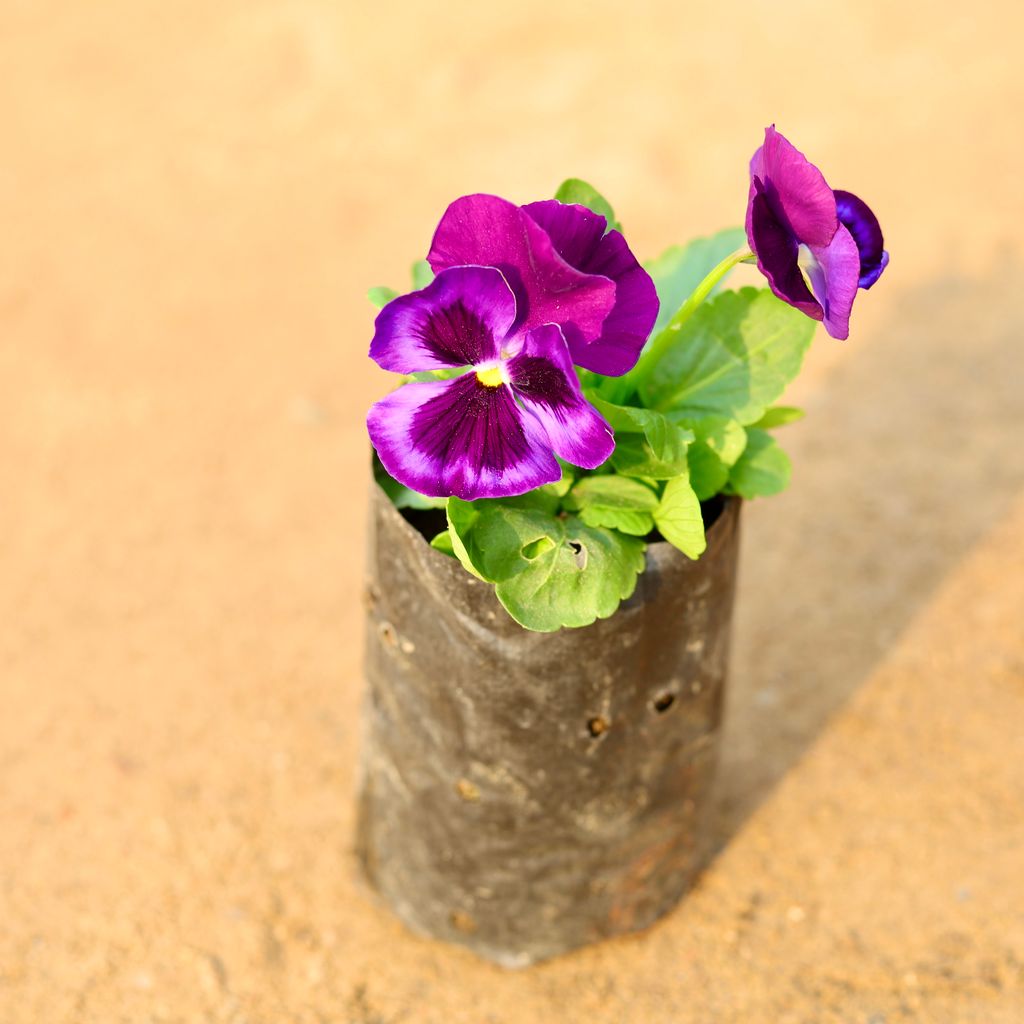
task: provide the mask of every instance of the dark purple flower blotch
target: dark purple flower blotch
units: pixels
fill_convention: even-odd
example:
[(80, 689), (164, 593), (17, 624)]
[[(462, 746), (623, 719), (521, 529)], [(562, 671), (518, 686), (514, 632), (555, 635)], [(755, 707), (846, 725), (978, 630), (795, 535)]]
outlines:
[(817, 168), (772, 126), (766, 129), (764, 143), (754, 154), (750, 167), (751, 180), (746, 221), (747, 239), (774, 294), (816, 320), (822, 320), (829, 335), (842, 339), (848, 337), (850, 312), (858, 287), (867, 289), (878, 279), (888, 262), (878, 221), (865, 203), (850, 193), (831, 189)]
[(839, 222), (849, 230), (858, 248), (860, 263), (859, 287), (866, 290), (876, 282), (889, 262), (889, 253), (884, 250), (883, 236), (878, 220), (868, 206), (856, 196), (843, 190), (834, 190), (837, 208)]
[(653, 281), (638, 263), (619, 231), (606, 231), (607, 219), (582, 206), (549, 200), (519, 207), (495, 195), (477, 194), (459, 198), (448, 207), (436, 231), (427, 260), (435, 271), (467, 264), (493, 266), (501, 270), (516, 296), (519, 328), (528, 329), (548, 322), (560, 325), (575, 364), (606, 376), (621, 376), (635, 364), (657, 317), (659, 304)]
[(461, 266), (442, 271), (427, 288), (393, 300), (379, 313), (369, 355), (383, 368), (407, 374), (433, 369), (466, 367), (469, 371), (450, 380), (407, 383), (370, 408), (367, 430), (385, 468), (397, 481), (432, 498), (454, 495), (466, 500), (517, 495), (559, 479), (562, 472), (555, 455), (577, 466), (594, 469), (610, 456), (615, 444), (610, 427), (583, 396), (560, 327), (550, 322), (526, 329), (517, 323), (516, 299), (501, 272), (493, 267)]

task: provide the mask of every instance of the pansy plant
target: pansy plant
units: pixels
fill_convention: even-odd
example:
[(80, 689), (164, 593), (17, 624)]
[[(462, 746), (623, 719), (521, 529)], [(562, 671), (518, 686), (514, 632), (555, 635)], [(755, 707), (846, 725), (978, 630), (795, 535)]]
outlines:
[[(584, 625), (611, 614), (633, 592), (649, 540), (664, 539), (695, 559), (705, 550), (704, 526), (721, 494), (750, 498), (778, 493), (789, 483), (790, 463), (771, 431), (801, 417), (800, 410), (775, 404), (799, 370), (818, 320), (833, 337), (846, 338), (854, 296), (877, 281), (888, 261), (878, 221), (865, 203), (849, 192), (830, 189), (820, 171), (771, 126), (751, 162), (745, 227), (676, 247), (642, 268), (633, 255), (605, 198), (579, 179), (565, 181), (554, 198), (519, 206), (492, 195), (469, 195), (451, 203), (438, 225), (426, 261), (414, 266), (414, 291), (404, 296), (378, 287), (369, 296), (380, 307), (369, 355), (383, 368), (403, 375), (402, 385), (372, 407), (367, 419), (378, 481), (399, 508), (444, 507), (448, 526), (431, 543), (492, 585), (504, 607), (525, 628), (544, 631)], [(769, 287), (719, 290), (727, 275), (740, 262), (756, 262)]]

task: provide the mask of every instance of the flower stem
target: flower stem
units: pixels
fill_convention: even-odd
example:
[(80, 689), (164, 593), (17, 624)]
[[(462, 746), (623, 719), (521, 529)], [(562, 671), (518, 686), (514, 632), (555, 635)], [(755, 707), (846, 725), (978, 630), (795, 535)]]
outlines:
[(710, 271), (684, 302), (662, 330), (652, 338), (640, 357), (636, 365), (626, 376), (633, 390), (640, 391), (650, 376), (655, 366), (676, 342), (678, 333), (714, 288), (733, 267), (752, 256), (749, 247), (743, 247), (725, 258)]

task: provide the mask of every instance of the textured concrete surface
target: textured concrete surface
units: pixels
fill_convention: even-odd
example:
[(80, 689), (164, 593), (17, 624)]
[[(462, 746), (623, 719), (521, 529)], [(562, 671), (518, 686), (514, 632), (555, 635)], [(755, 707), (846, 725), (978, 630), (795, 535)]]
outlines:
[[(1021, 7), (1014, 5), (777, 4), (688, 9), (673, 3), (368, 6), (294, 0), (241, 3), (9, 0), (0, 7), (0, 494), (0, 1022), (422, 1024), (805, 1022), (1018, 1024), (1024, 1017), (1024, 500), (1020, 222)], [(819, 337), (794, 396), (810, 413), (786, 434), (798, 470), (790, 493), (746, 510), (735, 660), (716, 825), (719, 854), (695, 894), (654, 930), (512, 975), (406, 933), (359, 883), (351, 853), (360, 653), (365, 464), (362, 412), (386, 382), (363, 358), (370, 322), (365, 287), (400, 279), (451, 196), (481, 188), (532, 200), (572, 173), (592, 179), (612, 197), (639, 253), (741, 220), (746, 159), (770, 120), (812, 152), (834, 182), (867, 196), (883, 220), (894, 261), (879, 287), (859, 300), (848, 344)]]

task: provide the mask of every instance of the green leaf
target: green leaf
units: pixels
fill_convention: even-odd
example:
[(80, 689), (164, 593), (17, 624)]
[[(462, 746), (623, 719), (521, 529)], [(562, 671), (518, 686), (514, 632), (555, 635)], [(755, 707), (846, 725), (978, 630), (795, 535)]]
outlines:
[(407, 487), (391, 477), (380, 461), (378, 456), (374, 452), (373, 465), (373, 471), (375, 479), (385, 492), (396, 508), (427, 509), (445, 507), (447, 499), (429, 497), (421, 494)]
[(549, 534), (549, 523), (557, 521), (545, 505), (546, 499), (534, 492), (505, 499), (489, 499), (467, 502), (455, 497), (448, 498), (447, 515), (454, 554), (467, 569), (481, 579), (494, 583), (509, 578), (526, 567), (531, 560), (524, 552), (536, 552), (536, 543)]
[(587, 370), (577, 368), (577, 373), (582, 387), (591, 399), (599, 398), (613, 405), (627, 406), (631, 397), (635, 394), (635, 387), (628, 374), (618, 377), (606, 377)]
[(559, 510), (563, 496), (554, 489), (560, 486), (556, 483), (542, 486), (522, 495), (501, 499), (501, 504), (507, 507), (542, 511), (553, 515)]
[(702, 444), (694, 444), (689, 451), (689, 478), (691, 486), (700, 501), (707, 500), (724, 489), (728, 482), (730, 469), (713, 450)]
[(414, 290), (420, 290), (432, 282), (435, 276), (428, 262), (424, 259), (412, 263), (411, 272), (412, 286)]
[(496, 585), (496, 594), (510, 615), (525, 628), (550, 633), (562, 627), (581, 627), (613, 614), (621, 601), (633, 593), (638, 575), (645, 566), (645, 543), (612, 530), (588, 526), (573, 515), (563, 520), (550, 518), (547, 536), (550, 541), (520, 572)]
[[(419, 260), (412, 265), (411, 270), (412, 290), (419, 290), (427, 286), (434, 278), (434, 274), (426, 260)], [(378, 286), (369, 289), (367, 296), (370, 302), (379, 309), (401, 294), (390, 287)]]
[(636, 480), (624, 476), (608, 475), (584, 477), (572, 488), (564, 503), (567, 509), (578, 511), (583, 522), (589, 526), (617, 529), (629, 535), (642, 537), (650, 533), (654, 525), (651, 512), (658, 506), (658, 496), (651, 488)]
[(770, 429), (786, 425), (804, 419), (805, 411), (797, 407), (779, 406), (773, 406), (767, 410), (763, 416), (751, 426), (762, 429)]
[(670, 479), (686, 471), (687, 461), (685, 445), (680, 451), (677, 457), (667, 460), (659, 459), (654, 453), (650, 444), (645, 437), (638, 435), (623, 435), (616, 441), (616, 447), (610, 460), (610, 465), (615, 472), (625, 477), (635, 477), (661, 480)]
[(430, 542), (431, 547), (451, 557), (456, 557), (454, 551), (452, 538), (450, 530), (447, 529), (437, 534)]
[(594, 380), (590, 388), (590, 394), (614, 404), (621, 404), (628, 401), (635, 391), (633, 384), (626, 376), (616, 377), (601, 377), (595, 374), (591, 374)]
[(567, 464), (560, 461), (562, 469), (562, 476), (559, 481), (545, 485), (538, 489), (542, 492), (551, 494), (559, 498), (564, 497), (568, 492), (572, 486), (575, 478), (575, 469)]
[(695, 418), (682, 416), (677, 413), (670, 413), (669, 417), (675, 422), (691, 430), (696, 437), (688, 450), (688, 458), (690, 482), (699, 499), (704, 501), (720, 491), (728, 481), (729, 469), (739, 458), (746, 444), (746, 432), (738, 422), (726, 416), (711, 415)]
[(692, 417), (670, 412), (667, 417), (673, 422), (689, 430), (695, 436), (692, 446), (699, 443), (711, 449), (728, 466), (735, 464), (746, 446), (746, 431), (740, 423), (731, 417), (712, 414), (698, 417)]
[(757, 422), (797, 374), (817, 323), (774, 296), (769, 290), (746, 287), (738, 291), (725, 291), (699, 308), (681, 329), (675, 343), (653, 368), (647, 381), (640, 387), (644, 404), (659, 410), (673, 409), (693, 418), (708, 414), (725, 415), (745, 425)]
[(398, 292), (386, 286), (376, 286), (368, 290), (367, 297), (376, 308), (381, 309), (391, 301), (398, 296)]
[(555, 199), (563, 203), (581, 205), (606, 218), (607, 223), (607, 230), (622, 230), (615, 218), (614, 212), (609, 202), (590, 184), (578, 178), (571, 178), (564, 181), (559, 187), (555, 194)]
[(562, 465), (562, 476), (558, 481), (538, 487), (521, 495), (499, 499), (486, 500), (475, 502), (482, 509), (498, 504), (509, 508), (535, 509), (554, 515), (561, 507), (563, 497), (569, 492), (575, 478), (572, 469)]
[(591, 395), (590, 399), (616, 433), (616, 446), (610, 460), (615, 471), (624, 476), (669, 479), (687, 471), (687, 449), (694, 436), (692, 432), (676, 423), (663, 414), (650, 409), (617, 405)]
[(482, 581), (485, 577), (477, 565), (478, 560), (482, 565), (483, 555), (475, 541), (473, 529), (480, 516), (480, 511), (473, 502), (467, 502), (455, 497), (447, 498), (446, 511), (449, 533), (454, 554), (466, 570)]
[(563, 499), (572, 486), (575, 477), (573, 468), (562, 463), (562, 476), (558, 481), (538, 487), (521, 495), (475, 503), (481, 507), (488, 507), (492, 504), (499, 503), (505, 507), (541, 510), (553, 515), (561, 508)]
[(443, 367), (433, 370), (416, 372), (406, 375), (406, 382), (412, 381), (423, 382), (450, 380), (463, 375), (466, 371), (466, 367)]
[(749, 428), (746, 448), (743, 454), (730, 471), (729, 484), (731, 491), (745, 498), (774, 495), (784, 490), (788, 485), (791, 473), (791, 464), (788, 456), (769, 433), (757, 428)]
[(672, 246), (655, 259), (646, 263), (645, 268), (654, 281), (660, 302), (659, 315), (651, 334), (656, 334), (662, 330), (676, 311), (712, 269), (746, 242), (746, 234), (743, 228), (730, 228), (709, 237), (696, 239), (684, 246)]
[(580, 519), (590, 527), (604, 527), (617, 530), (626, 535), (644, 538), (654, 530), (654, 521), (650, 512), (622, 509), (616, 509), (604, 506), (595, 506), (581, 510)]
[(667, 483), (658, 506), (654, 512), (654, 519), (659, 531), (667, 541), (692, 559), (697, 559), (707, 546), (700, 503), (686, 476), (679, 476)]
[(477, 577), (495, 583), (498, 599), (518, 623), (531, 630), (552, 631), (565, 626), (582, 626), (613, 613), (619, 602), (633, 592), (638, 573), (644, 569), (644, 542), (612, 530), (588, 526), (575, 516), (556, 516), (537, 508), (510, 507), (508, 499), (465, 502), (453, 497), (448, 501), (448, 522), (453, 551), (465, 567)]

